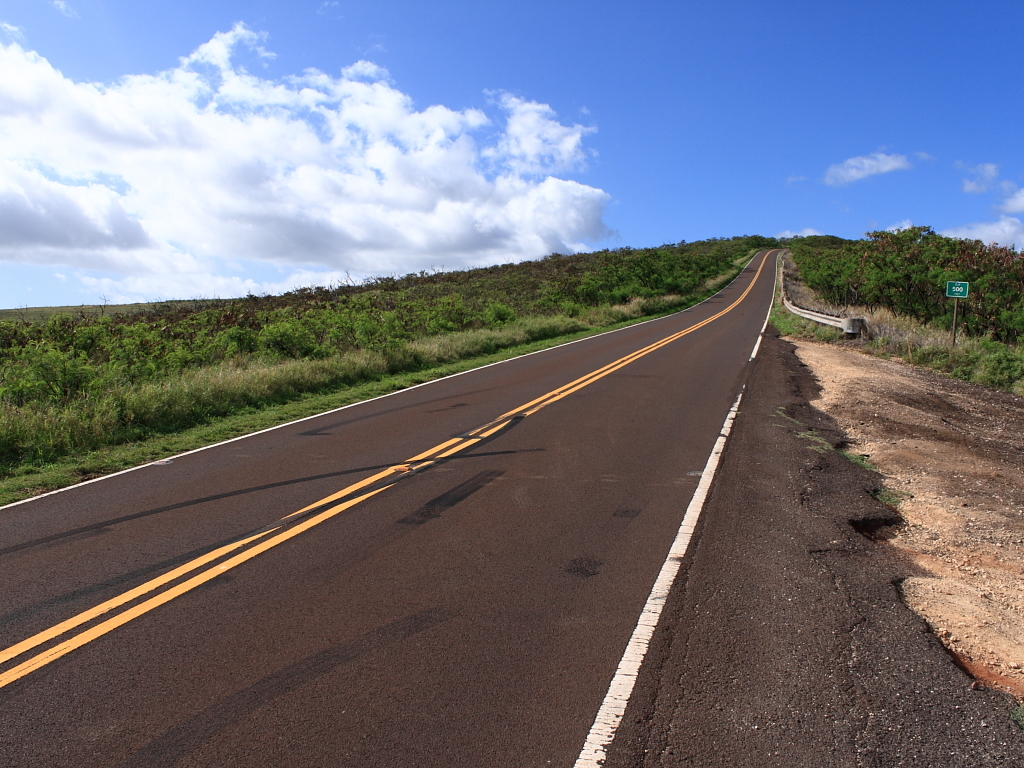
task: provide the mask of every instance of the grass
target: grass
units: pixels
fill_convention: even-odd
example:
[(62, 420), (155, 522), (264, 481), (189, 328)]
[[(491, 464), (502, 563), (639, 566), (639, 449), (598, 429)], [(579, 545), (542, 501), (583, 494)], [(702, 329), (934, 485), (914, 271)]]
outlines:
[[(577, 318), (558, 316), (526, 318), (499, 329), (479, 329), (417, 339), (389, 358), (379, 353), (362, 352), (334, 359), (288, 361), (274, 364), (258, 363), (242, 368), (224, 366), (202, 369), (138, 393), (138, 407), (170, 408), (176, 402), (191, 408), (236, 397), (235, 412), (205, 417), (202, 422), (162, 434), (148, 435), (116, 445), (98, 445), (89, 450), (69, 451), (46, 460), (27, 461), (0, 474), (0, 505), (299, 419), (486, 365), (676, 312), (709, 296), (734, 277), (747, 260), (738, 258), (734, 271), (708, 282), (698, 297), (663, 296), (618, 306), (596, 308)], [(60, 414), (52, 417), (53, 440), (60, 440)], [(102, 413), (98, 413), (92, 429), (103, 431)], [(247, 406), (253, 386), (260, 390)], [(402, 363), (414, 369), (400, 371)]]
[(794, 424), (800, 426), (804, 426), (804, 424), (798, 420), (788, 415), (785, 411), (785, 406), (779, 406), (776, 410), (776, 415), (789, 421)]
[(814, 430), (809, 430), (797, 433), (797, 437), (807, 440), (811, 443), (808, 447), (818, 453), (822, 454), (827, 452), (833, 450), (833, 446), (827, 440), (823, 438)]
[[(872, 472), (879, 473), (878, 468), (869, 461), (865, 455), (857, 454), (835, 448), (815, 430), (806, 430), (796, 433), (797, 437), (807, 440), (811, 443), (808, 447), (818, 453), (823, 454), (829, 451), (834, 450), (851, 462)], [(887, 505), (897, 508), (906, 496), (900, 492), (882, 487), (872, 492), (873, 496)], [(803, 423), (788, 415), (782, 405), (776, 409), (776, 415), (800, 427), (805, 427)]]
[(875, 488), (871, 493), (872, 496), (882, 503), (894, 509), (898, 509), (900, 505), (905, 499), (910, 497), (907, 494), (884, 487)]

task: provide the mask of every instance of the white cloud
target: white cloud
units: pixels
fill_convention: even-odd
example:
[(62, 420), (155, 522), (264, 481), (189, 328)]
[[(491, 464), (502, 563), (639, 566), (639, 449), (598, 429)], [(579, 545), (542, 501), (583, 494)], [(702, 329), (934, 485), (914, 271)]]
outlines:
[(1020, 213), (1024, 212), (1024, 189), (1017, 189), (1011, 192), (1008, 188), (1009, 195), (999, 209), (1005, 213)]
[(348, 282), (349, 274), (342, 271), (315, 271), (298, 269), (277, 280), (259, 280), (233, 275), (205, 274), (188, 271), (134, 275), (119, 278), (101, 277), (79, 273), (77, 277), (82, 285), (93, 295), (104, 295), (113, 303), (132, 303), (169, 297), (176, 298), (221, 298), (246, 295), (276, 294), (302, 287), (335, 285)]
[(1024, 248), (1024, 224), (1016, 217), (1002, 216), (998, 222), (986, 222), (976, 223), (944, 230), (940, 234), (950, 237), (981, 240), (986, 243), (995, 243), (999, 245)]
[(914, 225), (911, 219), (905, 219), (894, 224), (889, 227), (887, 227), (885, 231), (892, 232), (898, 232), (912, 228)]
[(525, 101), (508, 94), (500, 94), (499, 104), (508, 114), (506, 130), (496, 146), (484, 149), (482, 154), (515, 173), (533, 175), (560, 172), (582, 168), (586, 160), (581, 146), (583, 136), (595, 130), (580, 125), (566, 126), (555, 120), (555, 113), (548, 105)]
[(998, 176), (998, 166), (993, 163), (985, 163), (967, 169), (972, 178), (963, 178), (963, 191), (966, 193), (975, 194), (985, 192)]
[(74, 185), (64, 184), (47, 179), (37, 171), (27, 170), (0, 158), (0, 252), (39, 248), (50, 251), (63, 250), (110, 250), (121, 251), (148, 247), (152, 243), (139, 222), (125, 212), (116, 193), (101, 184), (93, 183)]
[(6, 36), (11, 39), (18, 40), (23, 40), (24, 38), (23, 30), (19, 27), (8, 23), (0, 21), (0, 31)]
[[(13, 43), (0, 48), (0, 260), (76, 268), (84, 284), (117, 296), (229, 295), (336, 278), (347, 270), (359, 275), (415, 271), (439, 264), (456, 269), (577, 250), (609, 234), (601, 218), (609, 196), (603, 191), (556, 175), (584, 167), (583, 138), (593, 129), (560, 123), (551, 107), (501, 93), (495, 121), (478, 109), (453, 110), (438, 104), (420, 109), (390, 82), (387, 71), (365, 60), (346, 68), (336, 77), (314, 70), (276, 81), (252, 75), (233, 62), (233, 53), (242, 45), (266, 60), (274, 55), (262, 47), (266, 37), (239, 24), (182, 58), (179, 67), (154, 75), (132, 75), (110, 84), (77, 83), (66, 78), (44, 58)], [(279, 283), (259, 283), (229, 274), (227, 264), (254, 260), (277, 264), (287, 276)], [(103, 270), (113, 276), (93, 277), (80, 270)]]
[(845, 185), (875, 175), (882, 174), (898, 170), (908, 170), (912, 166), (905, 155), (887, 154), (877, 152), (869, 155), (850, 158), (841, 163), (832, 165), (827, 169), (824, 179), (825, 184), (836, 186)]
[(71, 18), (78, 18), (78, 14), (73, 10), (65, 0), (52, 0), (52, 5), (65, 16)]
[(777, 234), (776, 237), (782, 239), (797, 237), (805, 237), (821, 235), (824, 233), (812, 228), (805, 228), (798, 231), (785, 230)]

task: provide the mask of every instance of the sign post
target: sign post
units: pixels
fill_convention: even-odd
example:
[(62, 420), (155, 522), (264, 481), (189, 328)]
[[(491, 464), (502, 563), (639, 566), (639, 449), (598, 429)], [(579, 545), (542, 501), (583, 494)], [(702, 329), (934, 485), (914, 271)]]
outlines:
[(946, 286), (946, 297), (954, 298), (954, 308), (952, 338), (952, 346), (955, 346), (957, 329), (958, 302), (959, 298), (965, 298), (969, 296), (969, 282), (961, 281), (947, 281)]

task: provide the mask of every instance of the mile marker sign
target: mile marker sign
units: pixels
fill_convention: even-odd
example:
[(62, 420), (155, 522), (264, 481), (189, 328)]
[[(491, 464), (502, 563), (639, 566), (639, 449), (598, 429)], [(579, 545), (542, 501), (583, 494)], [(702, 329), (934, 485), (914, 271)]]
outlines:
[(946, 286), (946, 297), (951, 298), (966, 298), (969, 294), (969, 283), (960, 281), (947, 281)]

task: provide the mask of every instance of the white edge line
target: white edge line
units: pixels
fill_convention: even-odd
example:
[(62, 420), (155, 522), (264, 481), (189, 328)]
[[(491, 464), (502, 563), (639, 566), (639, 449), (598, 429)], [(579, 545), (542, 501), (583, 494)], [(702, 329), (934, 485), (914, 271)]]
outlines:
[(499, 365), (557, 349), (585, 341), (665, 319), (695, 308), (719, 295), (734, 283), (757, 257), (757, 252), (729, 284), (699, 303), (662, 317), (653, 318), (532, 352), (435, 379), (372, 398), (356, 402), (226, 440), (132, 467), (4, 505), (0, 507), (0, 512), (14, 507), (105, 480), (151, 466), (158, 462), (169, 462), (192, 454), (211, 449), (320, 417), (426, 386)]
[(771, 313), (774, 307), (775, 291), (777, 287), (778, 279), (778, 268), (776, 264), (776, 274), (775, 281), (773, 281), (773, 291), (772, 300), (769, 306), (767, 315), (752, 352), (747, 362), (754, 360), (758, 352), (766, 329), (769, 322)]
[(573, 768), (599, 768), (604, 765), (608, 748), (612, 742), (623, 717), (640, 669), (661, 614), (689, 545), (738, 411), (745, 387), (744, 385), (728, 414), (684, 516), (678, 532), (644, 606), (579, 756)]

